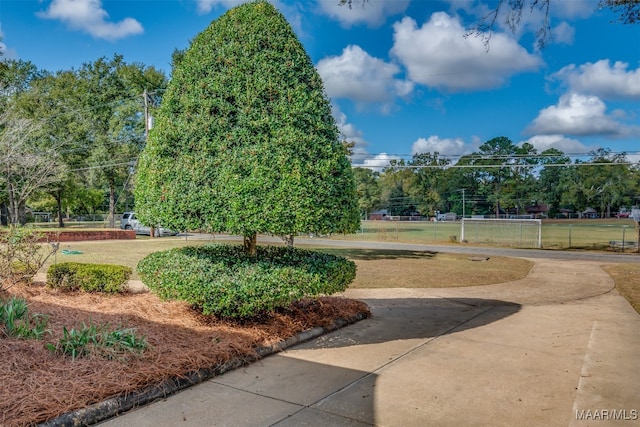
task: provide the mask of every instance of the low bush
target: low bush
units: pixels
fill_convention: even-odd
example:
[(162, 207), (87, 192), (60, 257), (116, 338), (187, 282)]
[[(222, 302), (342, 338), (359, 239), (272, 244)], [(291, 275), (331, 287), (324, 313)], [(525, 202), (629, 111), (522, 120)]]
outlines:
[(87, 292), (119, 293), (125, 291), (127, 282), (132, 272), (131, 268), (125, 266), (105, 264), (96, 264), (68, 262), (51, 265), (47, 273), (47, 285), (53, 288), (68, 290), (81, 290)]
[(161, 298), (185, 301), (201, 310), (204, 314), (235, 318), (256, 316), (264, 312), (287, 306), (292, 302), (302, 298), (333, 294), (344, 290), (354, 280), (356, 273), (355, 263), (342, 257), (303, 249), (271, 246), (258, 247), (257, 257), (251, 258), (245, 254), (241, 246), (233, 245), (211, 245), (179, 248), (150, 254), (138, 263), (137, 270), (143, 282)]

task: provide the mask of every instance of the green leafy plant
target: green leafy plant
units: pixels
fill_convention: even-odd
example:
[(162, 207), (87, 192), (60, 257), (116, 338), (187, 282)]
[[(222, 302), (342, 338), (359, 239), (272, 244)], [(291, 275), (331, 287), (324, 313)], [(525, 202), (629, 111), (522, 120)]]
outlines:
[(44, 265), (48, 258), (56, 252), (58, 248), (58, 242), (52, 242), (48, 245), (42, 243), (47, 241), (47, 236), (28, 227), (10, 226), (6, 229), (0, 229), (0, 291), (5, 290), (18, 283), (30, 283), (32, 279), (41, 267)]
[(137, 269), (143, 282), (161, 298), (185, 301), (202, 310), (204, 314), (235, 318), (253, 316), (288, 305), (293, 301), (306, 297), (331, 294), (342, 291), (354, 280), (356, 272), (355, 264), (345, 258), (324, 253), (293, 248), (270, 246), (259, 246), (255, 258), (246, 253), (240, 245), (212, 245), (178, 248), (150, 254), (139, 262)]
[(126, 284), (132, 272), (131, 268), (125, 266), (105, 264), (96, 264), (69, 262), (52, 265), (47, 272), (47, 284), (49, 287), (67, 290), (80, 290), (88, 292), (120, 293), (126, 291)]
[(226, 231), (244, 236), (244, 250), (252, 256), (256, 256), (257, 232), (288, 237), (289, 244), (298, 233), (330, 234), (355, 232), (359, 227), (359, 214), (352, 170), (319, 75), (311, 59), (282, 14), (267, 1), (257, 1), (243, 4), (226, 12), (194, 38), (189, 49), (174, 57), (172, 76), (147, 143), (138, 161), (135, 194), (137, 216), (145, 224), (159, 223), (176, 230)]
[(5, 302), (0, 301), (0, 325), (3, 326), (5, 334), (9, 336), (27, 339), (42, 339), (45, 333), (49, 332), (47, 328), (48, 320), (48, 316), (37, 314), (30, 316), (28, 312), (28, 305), (26, 299), (12, 297)]
[(63, 326), (63, 336), (58, 340), (56, 344), (48, 343), (46, 348), (55, 353), (70, 356), (74, 360), (80, 357), (84, 357), (94, 354), (109, 359), (113, 359), (126, 358), (127, 355), (134, 354), (139, 354), (143, 352), (149, 347), (146, 338), (137, 336), (134, 328), (126, 328), (110, 330), (108, 324), (98, 325), (91, 323), (87, 324), (83, 322), (80, 327), (68, 329)]

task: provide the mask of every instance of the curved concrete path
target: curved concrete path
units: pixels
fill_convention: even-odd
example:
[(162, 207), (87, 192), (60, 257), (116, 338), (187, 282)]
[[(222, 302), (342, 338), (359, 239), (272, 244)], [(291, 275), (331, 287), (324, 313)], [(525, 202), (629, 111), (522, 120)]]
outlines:
[(595, 262), (530, 259), (536, 264), (527, 278), (514, 282), (477, 287), (438, 289), (400, 289), (350, 290), (344, 295), (368, 302), (373, 317), (221, 376), (160, 401), (105, 422), (103, 426), (369, 426), (640, 426), (640, 317), (615, 290), (612, 279)]

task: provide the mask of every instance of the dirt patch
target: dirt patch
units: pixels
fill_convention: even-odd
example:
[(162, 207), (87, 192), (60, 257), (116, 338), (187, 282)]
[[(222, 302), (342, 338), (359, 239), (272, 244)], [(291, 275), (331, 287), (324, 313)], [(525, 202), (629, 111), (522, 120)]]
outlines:
[[(184, 377), (193, 372), (221, 365), (233, 359), (256, 360), (260, 348), (273, 345), (314, 327), (325, 327), (335, 324), (336, 319), (353, 319), (358, 315), (370, 315), (365, 303), (345, 298), (331, 297), (300, 301), (288, 308), (254, 319), (242, 321), (232, 321), (202, 316), (183, 303), (162, 301), (150, 293), (109, 296), (94, 294), (56, 292), (39, 284), (28, 287), (18, 286), (10, 289), (10, 294), (27, 298), (30, 314), (43, 314), (49, 316), (49, 329), (53, 332), (42, 341), (24, 340), (5, 337), (0, 330), (0, 384), (0, 426), (34, 425), (112, 397), (126, 395), (164, 382), (170, 379)], [(54, 354), (45, 348), (45, 342), (55, 343), (62, 334), (63, 325), (68, 328), (81, 326), (82, 322), (136, 328), (136, 334), (145, 336), (152, 349), (139, 356), (131, 356), (124, 360), (108, 360), (95, 356), (73, 360)]]

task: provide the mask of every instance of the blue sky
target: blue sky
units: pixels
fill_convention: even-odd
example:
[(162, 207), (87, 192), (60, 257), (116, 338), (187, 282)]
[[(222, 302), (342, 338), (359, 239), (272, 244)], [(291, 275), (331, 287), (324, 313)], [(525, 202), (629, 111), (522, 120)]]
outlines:
[[(340, 7), (337, 0), (277, 0), (273, 2), (289, 20), (322, 77), (342, 134), (357, 143), (354, 163), (380, 167), (393, 158), (407, 158), (418, 152), (436, 152), (453, 158), (476, 151), (479, 145), (495, 137), (506, 136), (516, 143), (530, 142), (540, 151), (554, 146), (575, 158), (597, 148), (608, 148), (614, 153), (626, 151), (632, 161), (640, 161), (640, 26), (611, 23), (616, 18), (607, 10), (597, 10), (598, 0), (551, 0), (550, 22), (555, 39), (545, 50), (537, 50), (533, 34), (540, 26), (542, 15), (538, 10), (525, 10), (519, 30), (514, 34), (498, 23), (487, 50), (479, 37), (462, 37), (482, 15), (495, 6), (495, 1), (370, 0), (365, 6)], [(81, 0), (0, 0), (0, 46), (6, 58), (27, 60), (48, 71), (75, 69), (99, 58), (122, 54), (126, 61), (153, 65), (169, 74), (172, 51), (187, 48), (191, 39), (225, 11), (243, 1), (231, 0), (143, 0), (131, 1)]]

